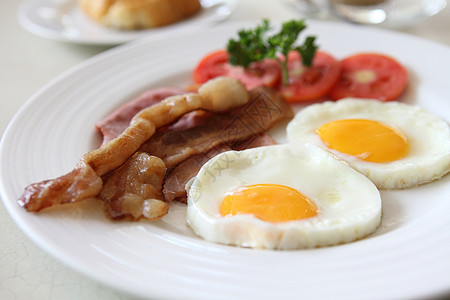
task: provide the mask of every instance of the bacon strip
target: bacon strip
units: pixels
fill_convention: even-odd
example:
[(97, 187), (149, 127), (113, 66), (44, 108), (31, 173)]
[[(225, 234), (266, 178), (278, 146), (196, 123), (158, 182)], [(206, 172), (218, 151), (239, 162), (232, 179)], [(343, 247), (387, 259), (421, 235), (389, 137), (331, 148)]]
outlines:
[(67, 174), (52, 180), (47, 180), (29, 185), (25, 189), (23, 194), (18, 201), (19, 205), (24, 207), (29, 211), (37, 211), (58, 204), (70, 203), (96, 196), (102, 190), (102, 180), (94, 171), (90, 166), (83, 161), (80, 161), (74, 170)]
[(156, 129), (174, 122), (183, 115), (189, 112), (200, 109), (215, 112), (224, 112), (236, 107), (246, 104), (249, 100), (249, 96), (244, 86), (239, 81), (229, 78), (221, 77), (209, 81), (200, 87), (198, 94), (186, 94), (167, 98), (161, 102), (143, 110), (136, 115), (132, 120), (129, 127), (119, 136), (105, 145), (84, 155), (82, 159), (93, 168), (96, 173), (101, 176), (115, 169), (124, 163), (130, 157), (155, 133)]
[(103, 136), (102, 145), (119, 136), (130, 124), (133, 117), (143, 109), (158, 103), (168, 97), (185, 93), (183, 89), (172, 87), (163, 87), (150, 90), (143, 93), (131, 101), (120, 107), (103, 119), (97, 122), (96, 126)]
[[(167, 163), (168, 173), (164, 182), (164, 199), (169, 202), (175, 200), (186, 202), (186, 197), (185, 185), (198, 171), (205, 162), (219, 153), (230, 150), (239, 150), (266, 145), (271, 145), (275, 143), (270, 137), (261, 133), (271, 128), (278, 121), (292, 117), (293, 113), (290, 106), (285, 103), (279, 95), (269, 88), (259, 88), (250, 92), (250, 99), (248, 104), (225, 113), (215, 113), (199, 110), (186, 114), (176, 122), (168, 126), (161, 128), (139, 150), (162, 158)], [(126, 185), (119, 185), (118, 190), (126, 189)], [(117, 169), (113, 173), (121, 171)]]
[(67, 174), (52, 180), (48, 180), (34, 184), (26, 188), (17, 203), (29, 211), (36, 212), (50, 206), (77, 201), (98, 195), (103, 188), (103, 181), (101, 177), (124, 164), (155, 132), (157, 128), (173, 123), (181, 116), (191, 111), (201, 109), (217, 112), (223, 112), (247, 103), (249, 98), (246, 89), (239, 81), (229, 78), (217, 78), (206, 83), (200, 87), (198, 94), (188, 94), (170, 97), (157, 104), (143, 110), (133, 118), (128, 128), (119, 136), (101, 147), (86, 154), (82, 157), (75, 170)]
[[(208, 152), (210, 150), (223, 144), (232, 149), (236, 144), (245, 141), (250, 142), (261, 133), (267, 131), (275, 124), (280, 121), (292, 118), (293, 114), (291, 107), (282, 99), (280, 95), (273, 90), (265, 87), (261, 87), (250, 91), (250, 101), (244, 106), (236, 108), (226, 113), (216, 114), (209, 112), (197, 113), (195, 123), (188, 126), (183, 126), (179, 124), (180, 121), (170, 126), (165, 127), (160, 130), (141, 147), (140, 151), (154, 155), (162, 159), (168, 168), (171, 169), (192, 156)], [(241, 149), (246, 148), (243, 144)]]

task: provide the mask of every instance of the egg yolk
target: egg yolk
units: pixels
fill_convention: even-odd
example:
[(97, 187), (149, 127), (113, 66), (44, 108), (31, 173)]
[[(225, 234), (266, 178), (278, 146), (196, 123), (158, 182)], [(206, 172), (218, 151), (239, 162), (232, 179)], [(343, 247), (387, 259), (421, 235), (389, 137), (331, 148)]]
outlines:
[(226, 196), (220, 206), (220, 213), (222, 216), (242, 214), (252, 214), (256, 217), (264, 221), (271, 222), (283, 222), (303, 219), (316, 216), (318, 212), (316, 205), (304, 195), (298, 191), (290, 187), (274, 184), (258, 184), (244, 187), (233, 191)]
[(377, 121), (364, 119), (344, 119), (330, 122), (319, 128), (316, 132), (328, 148), (336, 150), (340, 152), (352, 155), (366, 161), (380, 163), (395, 161), (404, 157), (409, 153), (409, 145), (405, 136), (399, 131), (387, 125)]

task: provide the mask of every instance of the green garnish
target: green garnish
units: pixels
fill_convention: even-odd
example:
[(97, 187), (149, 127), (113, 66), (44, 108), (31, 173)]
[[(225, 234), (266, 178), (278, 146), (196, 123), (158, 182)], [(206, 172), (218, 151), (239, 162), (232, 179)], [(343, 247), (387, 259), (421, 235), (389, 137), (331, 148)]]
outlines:
[(238, 32), (239, 40), (230, 39), (227, 45), (227, 51), (229, 54), (229, 64), (242, 66), (246, 68), (253, 62), (260, 61), (267, 58), (277, 60), (281, 66), (282, 70), (282, 78), (284, 86), (289, 84), (287, 64), (287, 55), (292, 50), (298, 51), (302, 58), (303, 65), (307, 67), (311, 66), (314, 55), (318, 47), (315, 43), (315, 36), (308, 36), (302, 45), (296, 47), (295, 44), (301, 31), (303, 31), (306, 27), (304, 20), (293, 20), (283, 23), (280, 32), (270, 36), (267, 35), (271, 29), (269, 20), (264, 19), (261, 25), (257, 26), (255, 29), (241, 30)]

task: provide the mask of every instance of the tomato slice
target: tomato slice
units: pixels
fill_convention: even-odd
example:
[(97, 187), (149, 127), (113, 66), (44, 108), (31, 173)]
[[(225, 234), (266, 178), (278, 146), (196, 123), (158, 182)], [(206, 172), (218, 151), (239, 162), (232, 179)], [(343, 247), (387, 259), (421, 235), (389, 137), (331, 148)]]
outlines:
[(348, 57), (342, 61), (342, 70), (340, 79), (330, 92), (330, 96), (335, 100), (346, 97), (369, 98), (377, 99), (383, 101), (389, 101), (397, 99), (406, 88), (408, 81), (408, 73), (405, 67), (394, 59), (385, 55), (370, 53), (363, 53)]
[(207, 55), (200, 60), (195, 69), (193, 75), (194, 82), (198, 84), (202, 84), (214, 78), (225, 75), (227, 71), (226, 66), (228, 62), (228, 56), (225, 50), (218, 50)]
[(239, 66), (233, 66), (228, 63), (229, 54), (224, 50), (218, 50), (207, 55), (199, 62), (194, 71), (193, 75), (194, 83), (201, 84), (211, 79), (221, 76), (225, 76), (235, 78), (241, 81), (249, 90), (260, 86), (266, 86), (271, 87), (277, 84), (281, 76), (281, 69), (278, 63), (274, 60), (267, 59), (261, 62), (252, 63), (247, 69)]
[(331, 55), (321, 51), (316, 51), (313, 61), (312, 66), (307, 68), (302, 65), (301, 56), (297, 51), (291, 51), (288, 55), (288, 63), (289, 85), (280, 85), (280, 91), (286, 101), (291, 102), (311, 101), (320, 99), (326, 95), (335, 84), (339, 78), (341, 67), (341, 63)]

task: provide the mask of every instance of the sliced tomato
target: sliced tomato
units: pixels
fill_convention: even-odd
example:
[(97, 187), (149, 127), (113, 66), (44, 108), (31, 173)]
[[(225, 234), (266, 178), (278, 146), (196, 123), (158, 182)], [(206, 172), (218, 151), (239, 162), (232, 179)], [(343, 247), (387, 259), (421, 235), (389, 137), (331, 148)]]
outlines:
[(280, 85), (280, 91), (286, 101), (291, 102), (297, 102), (317, 100), (325, 96), (336, 83), (339, 78), (341, 67), (340, 62), (331, 55), (321, 51), (317, 51), (313, 60), (312, 66), (307, 68), (302, 65), (301, 56), (297, 51), (291, 51), (288, 55), (288, 63), (289, 85)]
[(195, 69), (193, 75), (194, 83), (201, 84), (211, 79), (221, 76), (231, 77), (240, 80), (245, 85), (247, 89), (252, 89), (261, 86), (266, 86), (271, 87), (277, 84), (281, 76), (281, 69), (277, 61), (268, 59), (261, 62), (252, 63), (249, 67), (245, 69), (239, 66), (233, 66), (228, 63), (229, 54), (224, 50), (219, 50), (205, 56), (198, 64)]
[(224, 50), (218, 50), (207, 55), (200, 60), (195, 69), (193, 74), (193, 78), (195, 83), (200, 84), (204, 83), (212, 79), (220, 76), (224, 76), (227, 72), (228, 56), (227, 52)]
[(406, 88), (408, 81), (408, 73), (405, 67), (391, 57), (379, 54), (369, 53), (363, 53), (348, 57), (342, 61), (342, 70), (340, 79), (330, 92), (330, 96), (335, 100), (346, 97), (369, 98), (377, 99), (383, 101), (389, 101), (397, 99)]

